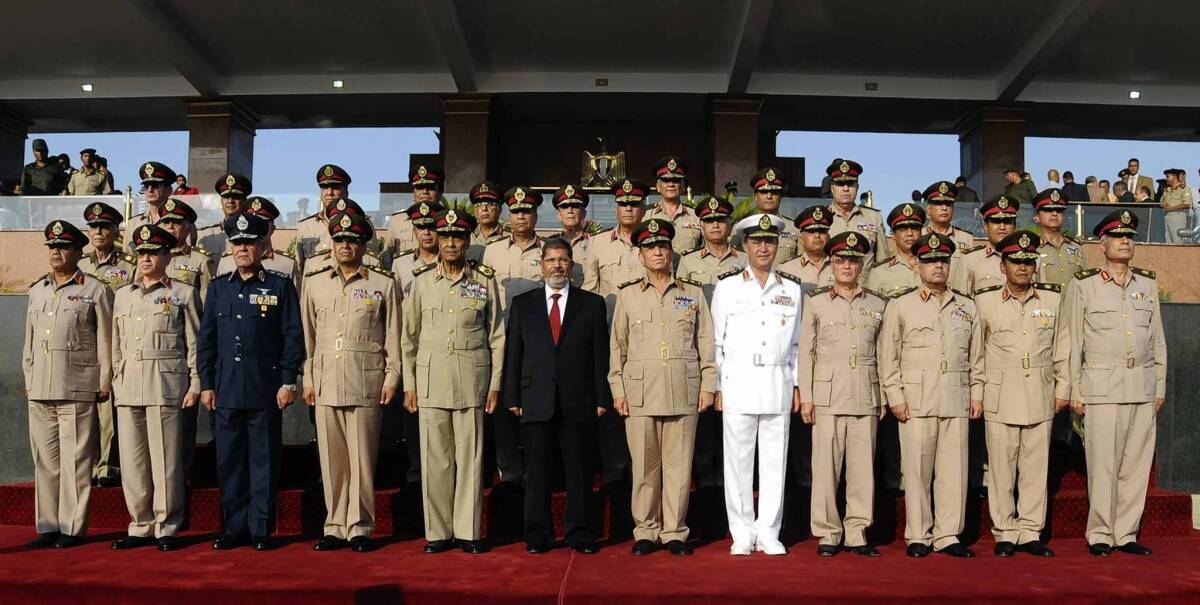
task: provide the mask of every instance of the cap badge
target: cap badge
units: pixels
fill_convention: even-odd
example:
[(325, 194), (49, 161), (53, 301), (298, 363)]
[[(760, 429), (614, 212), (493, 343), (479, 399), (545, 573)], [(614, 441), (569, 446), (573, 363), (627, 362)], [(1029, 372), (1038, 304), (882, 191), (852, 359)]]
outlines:
[(522, 202), (525, 200), (526, 196), (524, 189), (518, 188), (514, 193), (513, 197), (516, 202)]
[(1009, 202), (1006, 197), (1000, 197), (996, 204), (999, 209), (1007, 209), (1009, 206)]
[(576, 192), (572, 185), (567, 185), (564, 190), (564, 195), (569, 198), (574, 197)]
[(708, 206), (710, 210), (714, 211), (718, 210), (720, 206), (719, 201), (715, 198), (710, 198), (709, 203), (708, 201)]
[(946, 194), (949, 192), (949, 188), (947, 183), (943, 181), (943, 182), (940, 183), (938, 191), (942, 194)]
[(342, 217), (339, 223), (343, 229), (348, 229), (352, 224), (352, 218), (347, 214)]
[(1061, 197), (1060, 193), (1056, 190), (1051, 192), (1050, 197), (1051, 201), (1058, 202), (1061, 198)]
[(628, 194), (633, 190), (633, 186), (630, 180), (626, 179), (622, 185), (622, 191)]
[(334, 170), (332, 166), (326, 165), (323, 169), (323, 175), (326, 177), (330, 177), (334, 175)]
[(53, 234), (57, 236), (63, 234), (63, 227), (61, 222), (55, 222), (51, 230)]
[(479, 193), (486, 193), (490, 191), (488, 186), (486, 182), (482, 182), (484, 183), (480, 183), (478, 190)]
[(155, 172), (154, 166), (150, 163), (146, 163), (143, 170), (145, 177), (148, 178), (153, 176)]
[(1127, 225), (1131, 223), (1131, 217), (1130, 213), (1126, 210), (1121, 215), (1120, 219), (1122, 223)]
[(237, 230), (244, 231), (249, 228), (249, 222), (245, 215), (240, 215), (236, 223)]
[(164, 205), (164, 210), (171, 211), (175, 209), (176, 205), (176, 201), (171, 197)]
[(815, 207), (812, 213), (812, 217), (814, 221), (823, 221), (823, 213), (819, 206)]
[(236, 179), (234, 175), (230, 174), (225, 178), (225, 184), (229, 187), (233, 187), (236, 183)]
[(418, 177), (422, 178), (426, 177), (428, 173), (427, 168), (423, 165), (419, 165), (417, 171)]
[(449, 210), (445, 217), (445, 221), (447, 226), (452, 226), (456, 224), (458, 220), (458, 217), (455, 210)]
[(140, 231), (139, 236), (144, 241), (149, 240), (151, 236), (151, 232), (148, 226), (143, 226)]
[(677, 168), (677, 164), (676, 160), (673, 158), (668, 161), (666, 167), (667, 165), (668, 170), (672, 171), (672, 172), (676, 170)]
[(858, 239), (856, 233), (850, 232), (846, 239), (846, 243), (848, 247), (853, 248), (857, 248)]
[(423, 216), (427, 216), (430, 212), (430, 208), (426, 202), (422, 202), (418, 209), (419, 213)]
[(92, 208), (92, 215), (97, 216), (101, 215), (102, 211), (102, 207), (97, 202)]
[(651, 218), (647, 226), (647, 230), (652, 234), (656, 234), (659, 230), (659, 225), (657, 221)]
[(1030, 244), (1030, 240), (1027, 234), (1022, 234), (1019, 239), (1018, 243), (1021, 248), (1028, 248)]
[(347, 204), (345, 198), (339, 198), (335, 206), (339, 211), (343, 211), (347, 208)]
[(769, 181), (776, 181), (776, 172), (772, 169), (768, 169), (765, 174), (765, 178)]
[(769, 230), (772, 226), (772, 221), (768, 215), (764, 214), (761, 217), (758, 224), (759, 228), (763, 230)]
[(940, 247), (941, 242), (937, 235), (930, 235), (928, 242), (928, 246), (932, 249), (936, 249)]
[(905, 204), (902, 209), (902, 214), (906, 217), (910, 217), (914, 214), (913, 208), (911, 204)]
[(839, 166), (839, 171), (844, 174), (849, 173), (850, 169), (849, 163), (843, 160)]
[(262, 205), (260, 200), (256, 199), (251, 203), (251, 209), (255, 211), (258, 211), (262, 209)]

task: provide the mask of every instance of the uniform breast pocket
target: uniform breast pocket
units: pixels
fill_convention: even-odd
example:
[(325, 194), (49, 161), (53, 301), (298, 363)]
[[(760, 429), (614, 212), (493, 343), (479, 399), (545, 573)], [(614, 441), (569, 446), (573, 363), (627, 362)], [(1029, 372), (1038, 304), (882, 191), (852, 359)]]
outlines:
[(649, 311), (642, 309), (628, 309), (629, 333), (629, 340), (633, 343), (652, 338), (655, 336), (652, 324), (653, 318)]
[(421, 322), (422, 328), (440, 328), (442, 323), (441, 315), (442, 311), (440, 303), (428, 302), (423, 301), (421, 305)]
[(907, 328), (904, 332), (903, 343), (904, 348), (923, 348), (933, 346), (934, 330), (931, 326), (915, 326)]
[(1100, 331), (1105, 331), (1118, 329), (1122, 322), (1118, 321), (1119, 317), (1120, 309), (1114, 306), (1090, 306), (1086, 311), (1083, 318), (1085, 325), (1089, 330)]
[(819, 406), (830, 406), (832, 397), (832, 383), (834, 375), (834, 369), (830, 366), (818, 366), (814, 368), (812, 390), (815, 404)]
[(843, 322), (828, 320), (824, 320), (819, 323), (817, 335), (818, 342), (824, 344), (833, 344), (845, 336), (848, 331)]
[(315, 323), (318, 328), (324, 328), (329, 326), (329, 315), (331, 311), (328, 307), (316, 308), (315, 315)]
[(1153, 313), (1153, 302), (1147, 299), (1137, 300), (1133, 302), (1134, 314), (1136, 325), (1147, 328), (1151, 325)]
[(697, 314), (696, 309), (688, 308), (679, 311), (674, 321), (674, 327), (675, 347), (679, 349), (684, 349), (692, 347), (695, 341)]

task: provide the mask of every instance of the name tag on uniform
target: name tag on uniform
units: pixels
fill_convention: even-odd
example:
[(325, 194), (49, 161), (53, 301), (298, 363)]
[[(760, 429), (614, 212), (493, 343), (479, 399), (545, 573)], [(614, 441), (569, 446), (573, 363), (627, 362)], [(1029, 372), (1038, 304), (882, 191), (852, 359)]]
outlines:
[(779, 237), (789, 239), (796, 239), (798, 234), (786, 231), (782, 231), (784, 232), (779, 233)]
[(1031, 311), (1031, 317), (1039, 317), (1052, 318), (1056, 316), (1056, 314), (1054, 311), (1047, 309), (1035, 309)]
[(482, 301), (487, 300), (488, 296), (487, 286), (479, 283), (471, 282), (463, 285), (461, 289), (462, 297), (471, 300), (477, 300)]
[(534, 267), (540, 267), (540, 260), (538, 259), (531, 259), (529, 262), (529, 266)]
[(973, 317), (962, 307), (957, 307), (951, 314), (950, 318), (966, 321), (972, 321)]
[(382, 300), (383, 296), (382, 291), (375, 290), (373, 291), (359, 288), (353, 290), (351, 294), (352, 298), (357, 299)]
[(871, 311), (867, 309), (860, 309), (859, 311), (861, 315), (868, 317), (873, 318), (878, 321), (882, 321), (882, 317), (881, 313)]
[(66, 300), (73, 302), (81, 302), (87, 304), (93, 304), (94, 301), (92, 297), (84, 295), (68, 295)]
[(773, 298), (771, 302), (776, 305), (789, 306), (794, 306), (795, 302), (793, 298), (789, 296), (783, 295), (778, 295)]
[(153, 304), (158, 305), (163, 305), (164, 308), (172, 306), (179, 307), (177, 306), (182, 306), (182, 300), (176, 296), (161, 296), (153, 299)]
[(858, 223), (854, 228), (859, 231), (864, 231), (875, 232), (877, 229), (875, 223)]
[(278, 305), (278, 297), (275, 295), (269, 295), (264, 294), (260, 295), (255, 295), (251, 297), (251, 303), (262, 306), (274, 306)]
[(178, 263), (173, 266), (173, 268), (178, 271), (189, 272), (197, 272), (197, 268), (193, 267), (193, 266), (181, 263)]
[(1145, 292), (1130, 292), (1129, 295), (1130, 300), (1139, 301), (1143, 300), (1148, 301), (1152, 300), (1149, 294)]
[(686, 223), (682, 225), (683, 228), (700, 230), (701, 226), (697, 223)]
[(679, 296), (675, 296), (673, 300), (673, 308), (677, 310), (683, 309), (694, 310), (697, 305), (695, 298), (690, 296), (683, 295)]

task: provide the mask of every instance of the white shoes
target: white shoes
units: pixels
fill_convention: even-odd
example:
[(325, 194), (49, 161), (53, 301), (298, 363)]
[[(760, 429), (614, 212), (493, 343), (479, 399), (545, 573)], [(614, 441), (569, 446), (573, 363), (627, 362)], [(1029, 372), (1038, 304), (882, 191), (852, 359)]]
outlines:
[(731, 546), (730, 550), (730, 554), (734, 556), (747, 556), (753, 553), (754, 547), (753, 543), (740, 543), (735, 541)]
[(770, 556), (786, 555), (787, 551), (783, 544), (777, 540), (764, 539), (760, 538), (756, 541), (756, 550)]

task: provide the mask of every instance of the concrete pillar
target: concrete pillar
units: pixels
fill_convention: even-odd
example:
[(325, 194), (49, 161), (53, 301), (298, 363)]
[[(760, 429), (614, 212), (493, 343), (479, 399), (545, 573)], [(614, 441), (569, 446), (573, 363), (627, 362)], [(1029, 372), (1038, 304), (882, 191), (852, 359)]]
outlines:
[(957, 126), (960, 144), (960, 169), (969, 186), (979, 194), (982, 202), (1003, 193), (1006, 183), (1004, 179), (1003, 170), (1013, 167), (1024, 171), (1024, 140), (1026, 127), (1025, 112), (1023, 108), (983, 106), (972, 111), (961, 119)]
[(758, 130), (758, 119), (761, 107), (761, 98), (713, 98), (710, 107), (710, 128), (712, 136), (713, 173), (713, 191), (723, 192), (723, 184), (731, 180), (738, 181), (741, 192), (748, 191), (749, 180), (758, 168), (758, 154), (760, 146), (760, 136)]
[(443, 98), (444, 118), (440, 140), (443, 156), (443, 169), (446, 175), (445, 192), (452, 194), (466, 194), (475, 184), (488, 177), (488, 163), (490, 151), (490, 98), (480, 95), (462, 95)]
[(260, 117), (235, 100), (198, 99), (187, 101), (189, 137), (188, 164), (186, 174), (190, 185), (199, 188), (202, 193), (215, 193), (214, 186), (216, 179), (226, 172), (236, 172), (252, 178), (255, 129)]
[(30, 122), (21, 116), (0, 106), (0, 179), (11, 182), (19, 181), (23, 170), (25, 151), (25, 143)]

